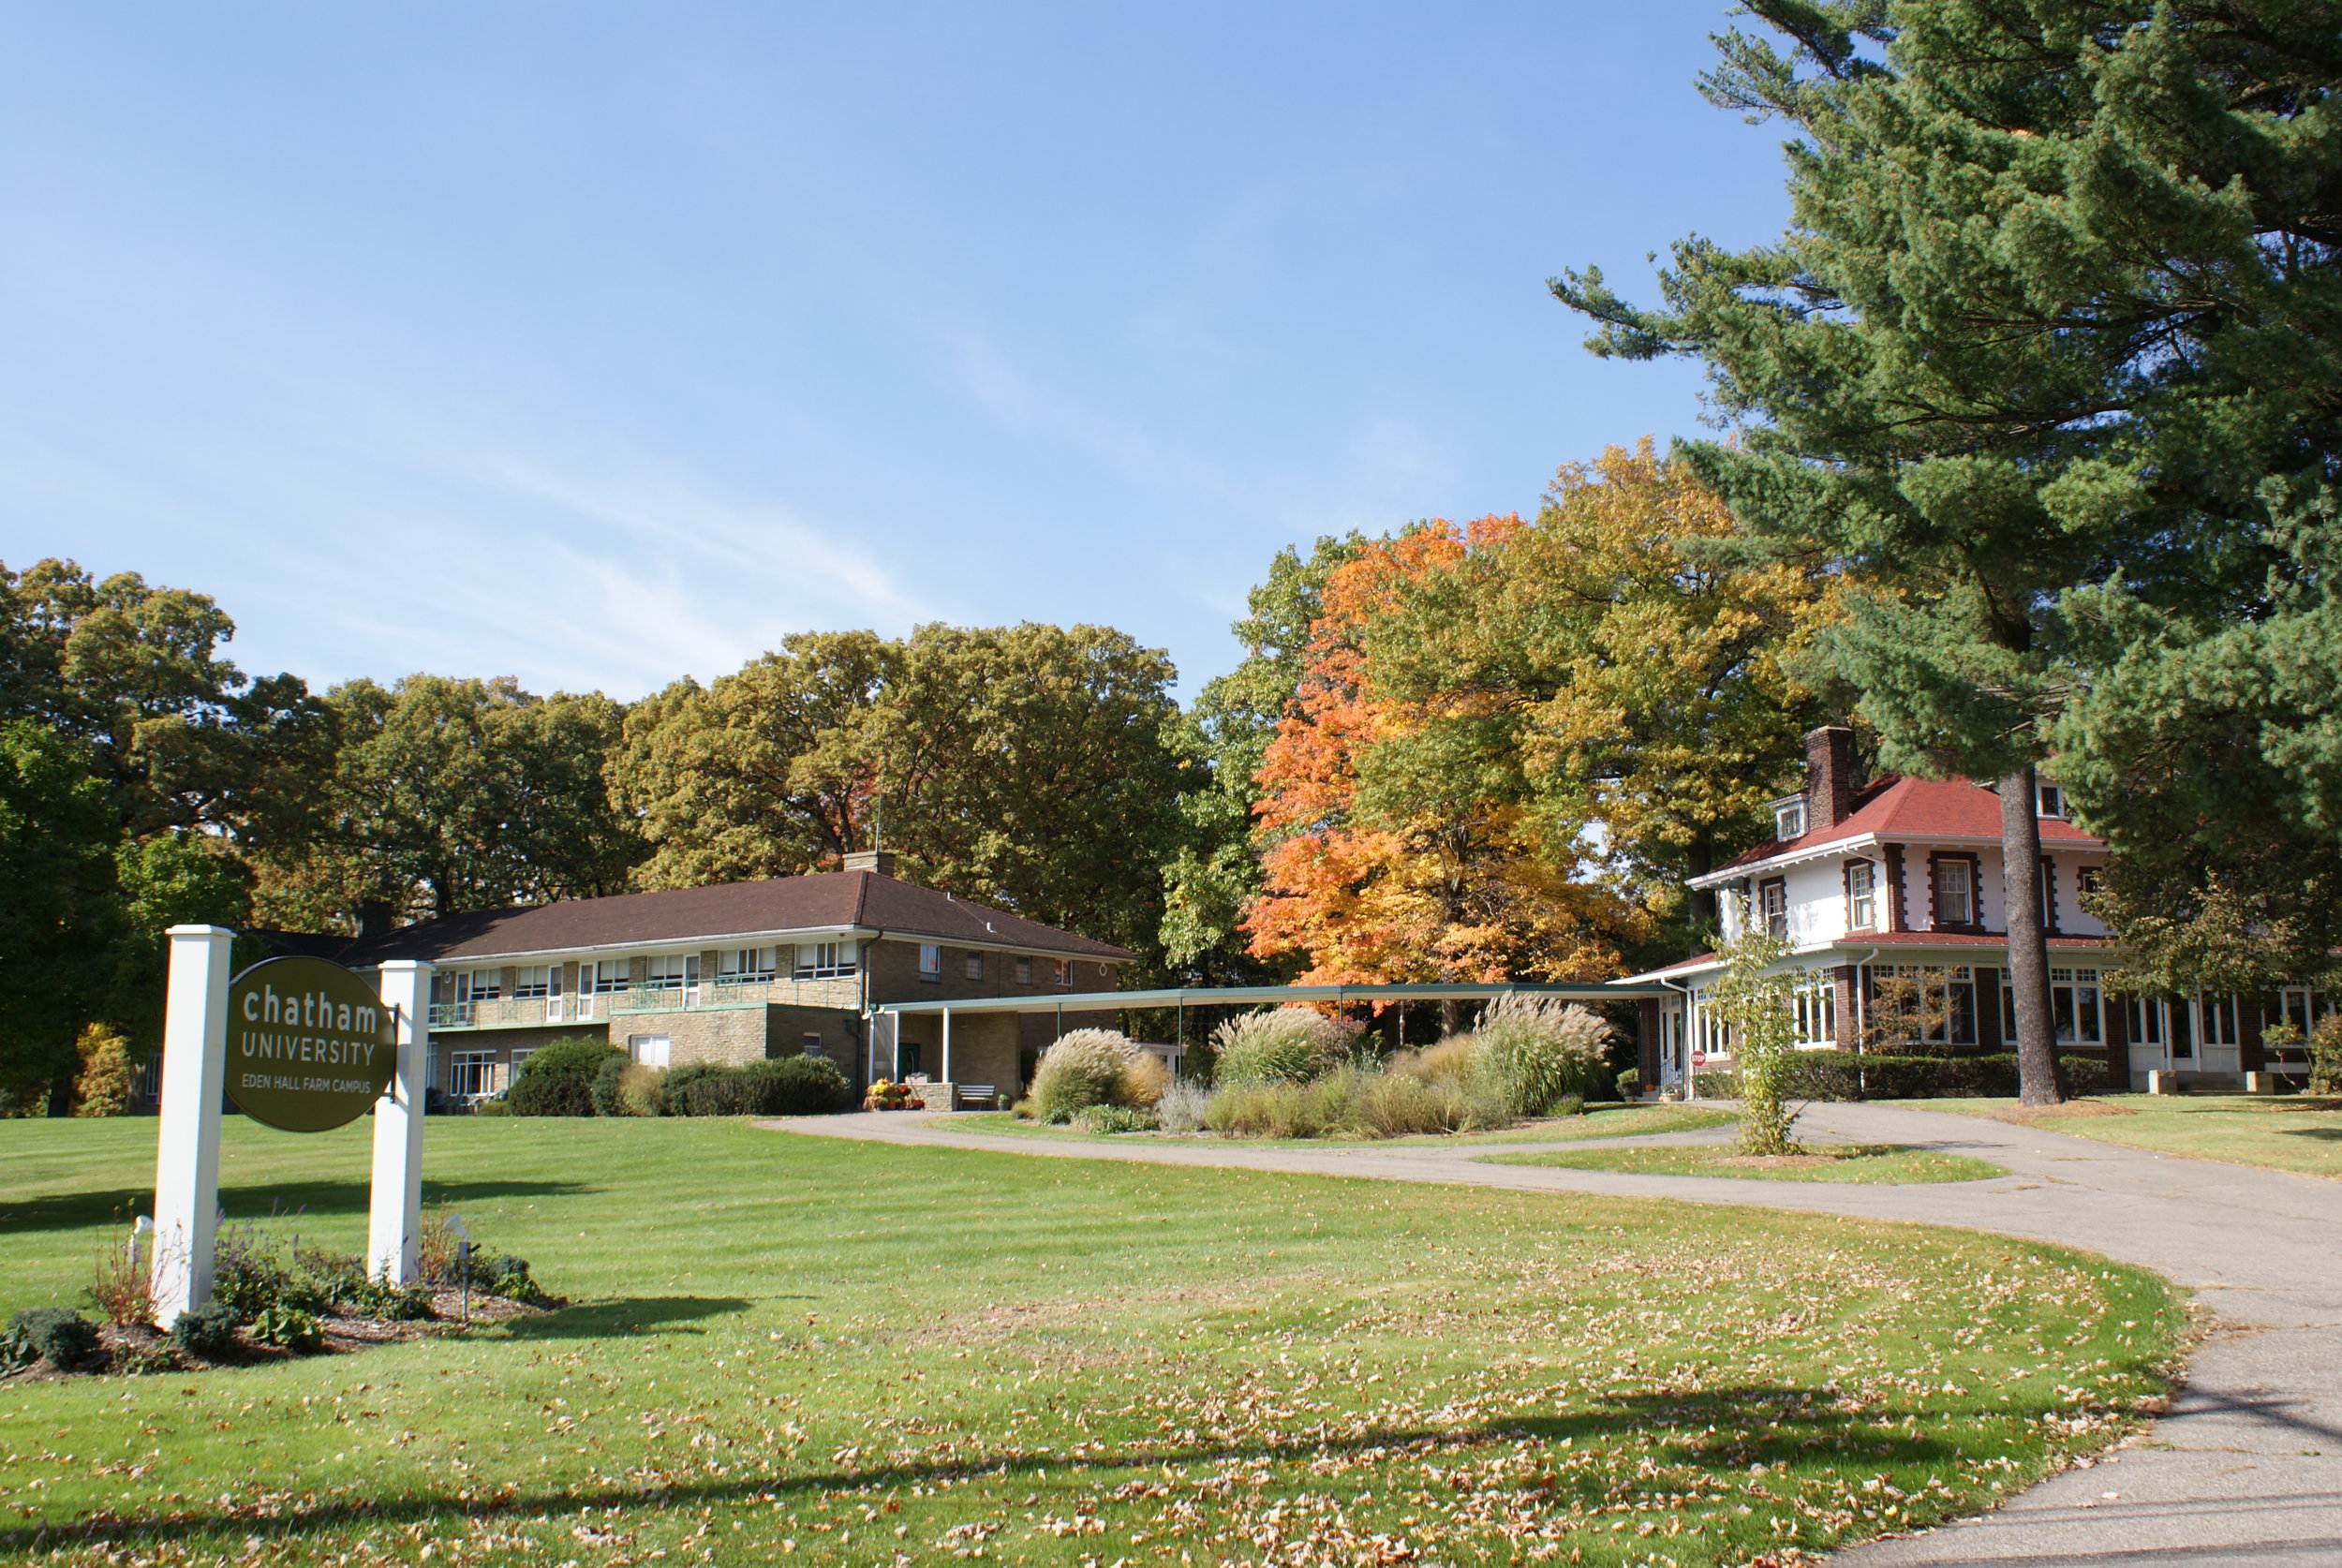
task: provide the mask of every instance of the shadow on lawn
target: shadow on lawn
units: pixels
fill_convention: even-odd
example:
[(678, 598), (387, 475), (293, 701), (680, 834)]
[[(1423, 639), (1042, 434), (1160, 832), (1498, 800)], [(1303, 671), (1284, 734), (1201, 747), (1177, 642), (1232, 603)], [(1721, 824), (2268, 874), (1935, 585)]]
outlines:
[[(540, 1317), (509, 1320), (506, 1326), (512, 1338), (529, 1339), (601, 1339), (648, 1334), (748, 1310), (754, 1303), (739, 1297), (673, 1296), (644, 1298), (623, 1298), (571, 1306)], [(681, 1331), (698, 1334), (705, 1331), (695, 1326)]]
[[(127, 1223), (129, 1215), (152, 1211), (153, 1191), (151, 1187), (53, 1195), (0, 1205), (0, 1233), (104, 1227)], [(313, 1181), (221, 1188), (218, 1201), (231, 1220), (294, 1214), (363, 1216), (370, 1206), (370, 1187), (363, 1181)], [(423, 1203), (464, 1205), (506, 1198), (581, 1195), (600, 1190), (582, 1183), (563, 1181), (489, 1180), (467, 1182), (424, 1181)]]
[[(1113, 1485), (1095, 1472), (1157, 1470), (1164, 1466), (1240, 1466), (1264, 1457), (1289, 1463), (1346, 1455), (1363, 1459), (1378, 1449), (1390, 1460), (1531, 1441), (1576, 1447), (1651, 1427), (1686, 1439), (1679, 1458), (1735, 1476), (1756, 1463), (1786, 1465), (1813, 1447), (1860, 1433), (1866, 1441), (1843, 1456), (1849, 1473), (1873, 1474), (1898, 1465), (1949, 1465), (1961, 1453), (1949, 1441), (1933, 1435), (1906, 1436), (1899, 1424), (1920, 1411), (1879, 1411), (1879, 1423), (1857, 1421), (1817, 1405), (1817, 1391), (1768, 1385), (1712, 1390), (1703, 1395), (1605, 1396), (1599, 1409), (1474, 1427), (1382, 1428), (1329, 1442), (1295, 1439), (1224, 1443), (1134, 1442), (1121, 1448), (1095, 1442), (1078, 1457), (1094, 1490)], [(86, 1545), (104, 1547), (225, 1537), (299, 1535), (346, 1523), (402, 1525), (418, 1521), (533, 1518), (588, 1510), (778, 1501), (874, 1487), (908, 1487), (986, 1477), (1035, 1477), (1069, 1462), (1064, 1453), (1022, 1451), (1012, 1457), (929, 1465), (905, 1464), (722, 1477), (670, 1486), (649, 1481), (570, 1489), (505, 1487), (493, 1495), (428, 1493), (369, 1501), (289, 1506), (282, 1497), (210, 1514), (0, 1528), (0, 1554)], [(1534, 1480), (1507, 1479), (1502, 1485), (1543, 1489), (1558, 1505), (1605, 1501), (1614, 1483), (1599, 1472), (1585, 1472), (1571, 1487), (1568, 1469)], [(1691, 1448), (1688, 1442), (1732, 1423), (1747, 1435)]]

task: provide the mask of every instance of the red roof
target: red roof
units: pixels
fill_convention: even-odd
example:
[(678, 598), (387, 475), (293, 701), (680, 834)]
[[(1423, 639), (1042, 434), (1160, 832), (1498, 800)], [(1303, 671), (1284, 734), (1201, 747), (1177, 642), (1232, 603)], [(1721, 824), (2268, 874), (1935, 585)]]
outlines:
[[(2003, 833), (1999, 794), (1963, 778), (1934, 779), (1887, 775), (1857, 792), (1854, 813), (1836, 824), (1816, 828), (1798, 838), (1762, 845), (1738, 855), (1716, 869), (1724, 871), (1869, 836), (1884, 840), (1970, 839), (1997, 841)], [(2061, 818), (2039, 817), (2038, 829), (2043, 845), (2078, 849), (2103, 849), (2103, 842)]]

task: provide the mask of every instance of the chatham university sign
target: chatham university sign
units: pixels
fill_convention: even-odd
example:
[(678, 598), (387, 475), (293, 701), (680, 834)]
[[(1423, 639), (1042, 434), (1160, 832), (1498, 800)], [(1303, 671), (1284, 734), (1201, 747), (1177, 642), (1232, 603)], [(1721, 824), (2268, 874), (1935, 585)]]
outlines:
[(390, 1085), (397, 1048), (391, 1019), (373, 987), (353, 972), (323, 959), (282, 956), (260, 962), (235, 978), (230, 990), (225, 1088), (238, 1108), (259, 1122), (289, 1132), (319, 1132), (339, 1127), (367, 1113)]

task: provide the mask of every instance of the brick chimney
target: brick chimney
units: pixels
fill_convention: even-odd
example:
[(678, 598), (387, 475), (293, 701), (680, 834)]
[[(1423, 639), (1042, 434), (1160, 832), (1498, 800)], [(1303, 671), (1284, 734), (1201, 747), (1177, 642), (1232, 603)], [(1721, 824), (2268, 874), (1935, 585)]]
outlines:
[(1855, 788), (1854, 733), (1848, 727), (1826, 726), (1810, 731), (1804, 737), (1807, 760), (1806, 801), (1809, 831), (1833, 826), (1852, 814)]
[(863, 871), (892, 877), (895, 873), (895, 857), (892, 851), (873, 851), (849, 852), (843, 858), (842, 869), (849, 872)]

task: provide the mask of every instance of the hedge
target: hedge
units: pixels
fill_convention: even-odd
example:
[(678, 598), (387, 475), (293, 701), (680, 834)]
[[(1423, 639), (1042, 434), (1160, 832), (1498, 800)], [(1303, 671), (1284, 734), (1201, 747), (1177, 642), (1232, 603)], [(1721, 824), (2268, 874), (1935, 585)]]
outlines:
[(842, 1109), (852, 1090), (841, 1072), (824, 1058), (798, 1055), (731, 1067), (709, 1063), (689, 1064), (670, 1070), (663, 1082), (666, 1113), (671, 1116), (749, 1116), (774, 1117), (826, 1114)]
[(532, 1053), (522, 1063), (506, 1099), (512, 1115), (527, 1117), (589, 1117), (594, 1115), (593, 1086), (607, 1062), (627, 1060), (627, 1053), (596, 1039), (566, 1036)]
[[(1813, 1102), (1964, 1097), (2008, 1098), (2020, 1093), (2018, 1059), (2014, 1053), (1963, 1057), (1903, 1057), (1827, 1050), (1799, 1052), (1794, 1055), (1789, 1094)], [(2110, 1069), (2102, 1058), (2069, 1055), (2058, 1058), (2069, 1093), (2080, 1095), (2102, 1094), (2110, 1085)], [(1730, 1099), (1739, 1093), (1736, 1073), (1705, 1072), (1696, 1075), (1699, 1095)]]

